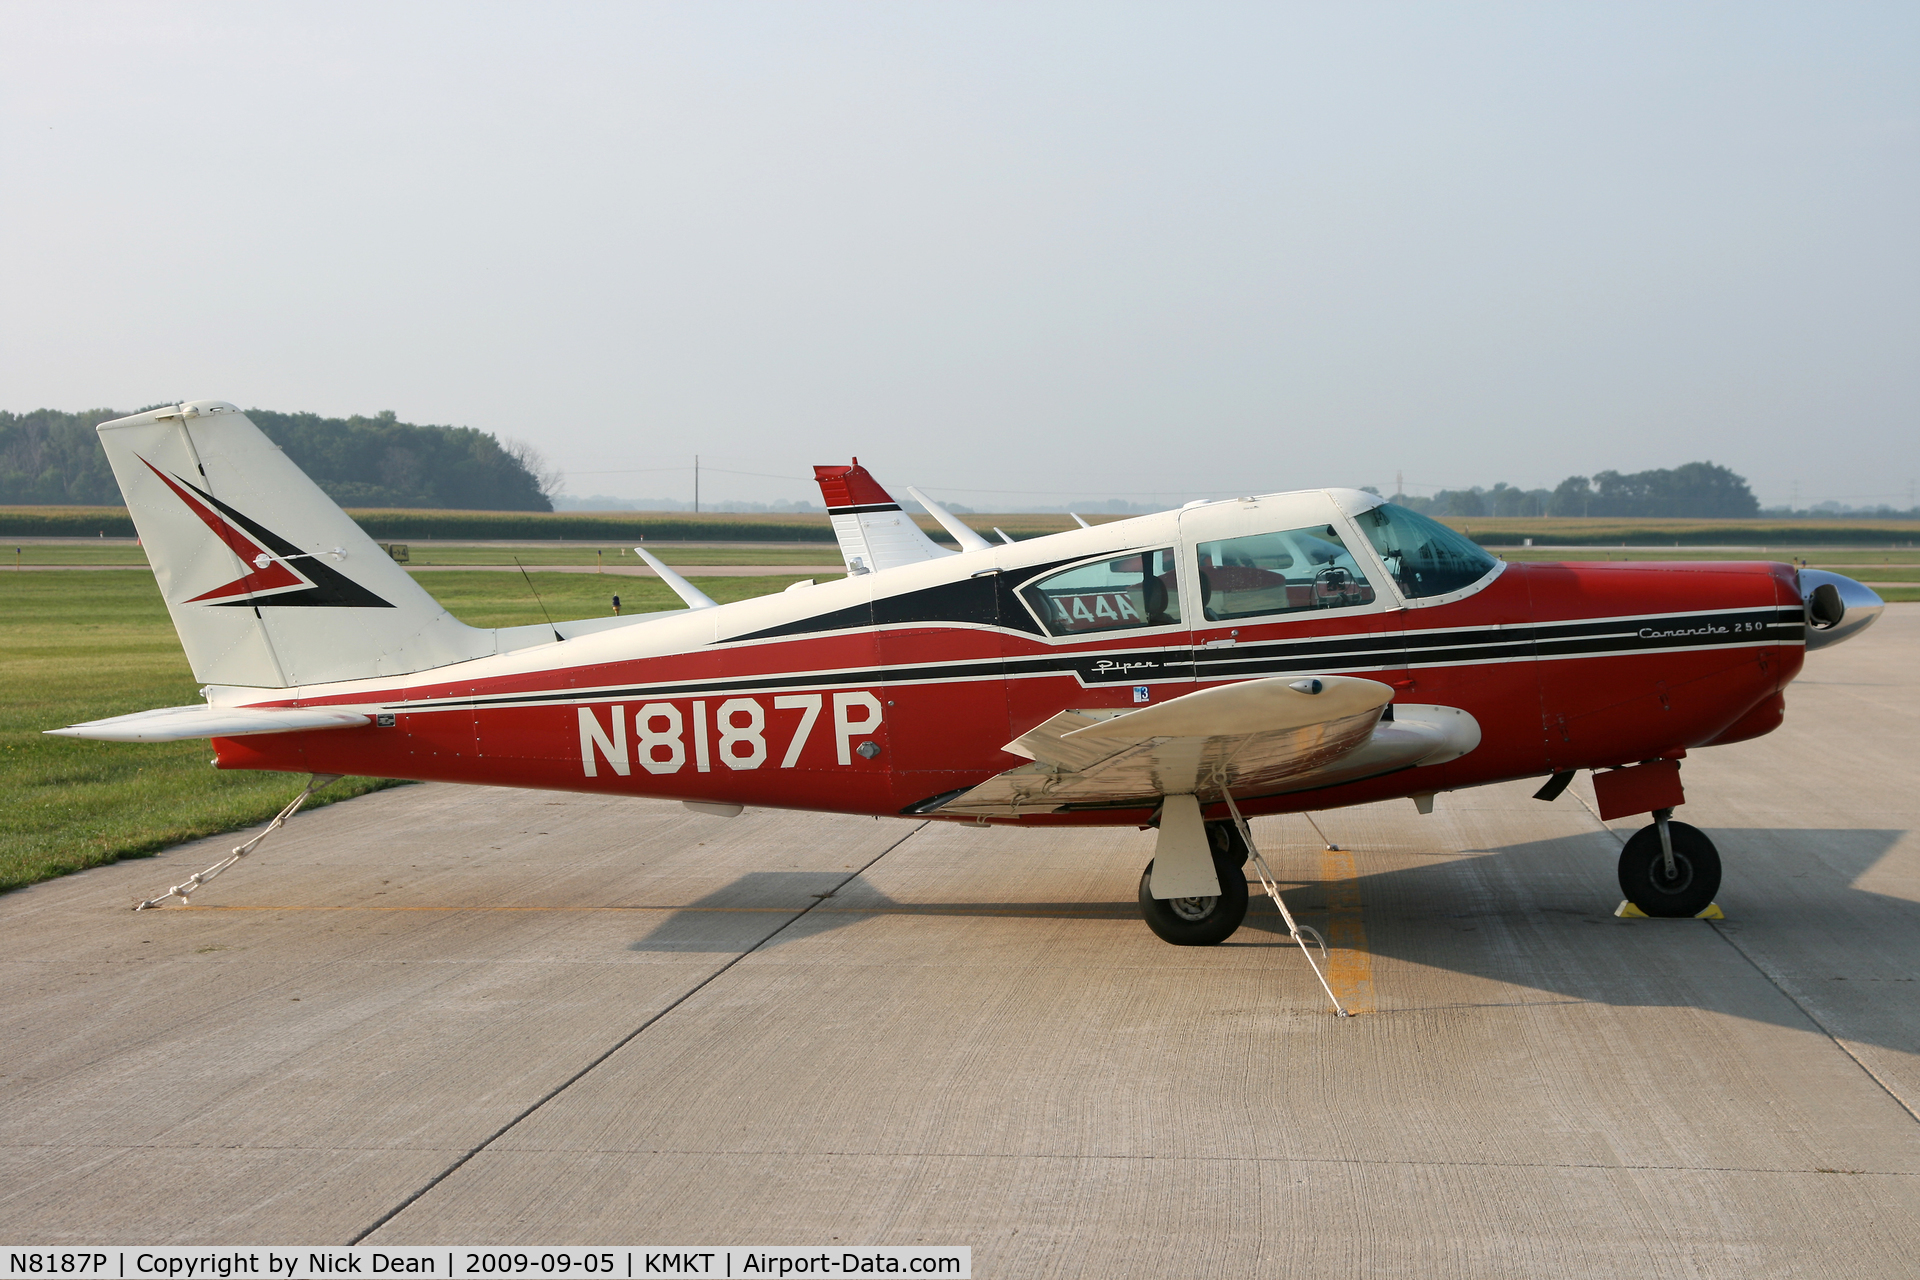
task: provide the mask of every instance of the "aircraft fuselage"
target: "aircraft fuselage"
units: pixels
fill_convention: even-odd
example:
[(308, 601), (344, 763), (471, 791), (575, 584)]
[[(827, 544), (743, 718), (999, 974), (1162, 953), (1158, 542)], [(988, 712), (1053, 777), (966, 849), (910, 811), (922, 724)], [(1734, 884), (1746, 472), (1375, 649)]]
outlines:
[[(1783, 691), (1804, 661), (1806, 611), (1793, 567), (1770, 563), (1500, 563), (1454, 590), (1434, 591), (1363, 521), (1366, 496), (1335, 490), (1272, 495), (1122, 521), (854, 577), (731, 605), (649, 617), (628, 626), (404, 676), (279, 691), (249, 705), (352, 706), (379, 716), (369, 727), (214, 740), (220, 767), (358, 774), (879, 815), (937, 814), (936, 803), (1025, 762), (1004, 745), (1064, 709), (1135, 708), (1220, 683), (1266, 676), (1358, 675), (1392, 686), (1396, 701), (1461, 708), (1479, 724), (1480, 745), (1456, 760), (1313, 788), (1243, 797), (1248, 813), (1314, 810), (1578, 769), (1630, 764), (1766, 733), (1780, 722)], [(1152, 804), (1038, 810), (991, 821), (1133, 825), (1151, 820)], [(1270, 541), (1306, 533), (1332, 553)]]

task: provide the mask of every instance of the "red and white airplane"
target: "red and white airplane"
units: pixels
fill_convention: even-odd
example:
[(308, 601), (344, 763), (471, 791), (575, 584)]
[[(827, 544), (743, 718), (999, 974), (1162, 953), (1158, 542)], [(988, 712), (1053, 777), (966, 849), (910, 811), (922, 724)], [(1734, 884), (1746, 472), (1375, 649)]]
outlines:
[(915, 492), (961, 545), (956, 553), (931, 542), (859, 465), (817, 469), (849, 576), (721, 606), (658, 565), (690, 609), (498, 629), (471, 628), (451, 616), (229, 403), (199, 400), (102, 424), (101, 437), (206, 701), (51, 731), (112, 741), (212, 738), (218, 766), (670, 797), (722, 816), (748, 805), (989, 824), (1154, 826), (1159, 835), (1139, 896), (1146, 923), (1173, 944), (1216, 944), (1237, 929), (1248, 907), (1246, 815), (1309, 811), (1409, 796), (1426, 812), (1438, 792), (1546, 775), (1540, 799), (1555, 799), (1579, 769), (1592, 770), (1602, 817), (1655, 816), (1621, 853), (1622, 892), (1648, 916), (1688, 916), (1708, 909), (1720, 880), (1719, 855), (1703, 833), (1668, 816), (1683, 800), (1678, 764), (1690, 751), (1770, 733), (1806, 652), (1870, 625), (1882, 602), (1852, 579), (1777, 563), (1504, 563), (1444, 526), (1364, 491), (1320, 489), (1245, 497), (994, 545)]

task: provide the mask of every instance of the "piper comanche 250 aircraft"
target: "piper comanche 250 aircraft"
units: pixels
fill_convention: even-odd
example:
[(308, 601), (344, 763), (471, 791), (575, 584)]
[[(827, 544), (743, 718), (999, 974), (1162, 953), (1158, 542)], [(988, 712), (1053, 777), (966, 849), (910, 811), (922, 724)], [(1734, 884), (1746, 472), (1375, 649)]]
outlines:
[(720, 606), (649, 557), (690, 609), (498, 629), (463, 625), (396, 565), (232, 404), (199, 400), (102, 424), (99, 432), (206, 701), (52, 731), (114, 741), (211, 738), (218, 767), (430, 780), (674, 798), (723, 816), (748, 805), (989, 824), (1154, 826), (1157, 845), (1138, 894), (1148, 926), (1176, 945), (1218, 944), (1244, 920), (1249, 857), (1299, 937), (1252, 844), (1244, 818), (1410, 797), (1426, 812), (1439, 792), (1545, 775), (1544, 801), (1590, 769), (1602, 817), (1654, 815), (1620, 855), (1623, 894), (1648, 916), (1691, 916), (1709, 908), (1720, 879), (1719, 856), (1704, 834), (1669, 815), (1683, 801), (1679, 763), (1690, 751), (1770, 733), (1806, 652), (1870, 625), (1882, 602), (1856, 581), (1777, 563), (1504, 563), (1446, 527), (1369, 493), (1335, 488), (1249, 496), (995, 545), (910, 489), (961, 545), (956, 553), (931, 542), (862, 467), (817, 468), (849, 575)]

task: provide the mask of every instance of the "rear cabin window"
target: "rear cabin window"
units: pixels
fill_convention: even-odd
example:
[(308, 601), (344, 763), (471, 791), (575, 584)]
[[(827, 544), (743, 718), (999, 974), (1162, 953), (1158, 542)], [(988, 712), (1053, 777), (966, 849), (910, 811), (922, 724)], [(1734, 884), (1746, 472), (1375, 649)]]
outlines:
[(1376, 599), (1375, 589), (1339, 534), (1329, 524), (1200, 543), (1197, 548), (1200, 593), (1206, 620), (1215, 621), (1370, 604)]
[(1077, 566), (1045, 577), (1023, 588), (1020, 595), (1050, 634), (1058, 636), (1079, 635), (1113, 630), (1173, 625), (1180, 622), (1179, 595), (1173, 550), (1161, 549)]
[(1361, 513), (1355, 520), (1373, 545), (1403, 595), (1413, 598), (1446, 594), (1470, 586), (1495, 568), (1497, 561), (1468, 538), (1438, 522), (1391, 502)]

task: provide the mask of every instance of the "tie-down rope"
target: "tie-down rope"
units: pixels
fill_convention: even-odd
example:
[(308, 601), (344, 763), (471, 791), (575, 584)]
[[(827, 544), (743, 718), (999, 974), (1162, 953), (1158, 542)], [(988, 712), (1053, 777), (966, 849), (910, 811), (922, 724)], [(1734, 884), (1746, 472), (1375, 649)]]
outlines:
[(229, 856), (155, 898), (144, 901), (134, 908), (136, 912), (157, 907), (171, 898), (178, 897), (184, 905), (191, 893), (252, 852), (269, 835), (284, 825), (311, 795), (338, 780), (343, 775), (313, 774), (304, 790), (280, 811), (267, 827), (246, 843), (233, 849)]
[(1302, 952), (1340, 1017), (1346, 1018), (1354, 1016), (1342, 1006), (1315, 959), (1304, 935), (1311, 934), (1325, 958), (1327, 951), (1325, 942), (1317, 930), (1297, 923), (1284, 902), (1276, 879), (1254, 843), (1249, 826), (1225, 785), (1224, 777), (1217, 780), (1223, 798), (1249, 852), (1250, 858), (1265, 891), (1276, 905), (1288, 928), (1290, 937), (1299, 944)]

